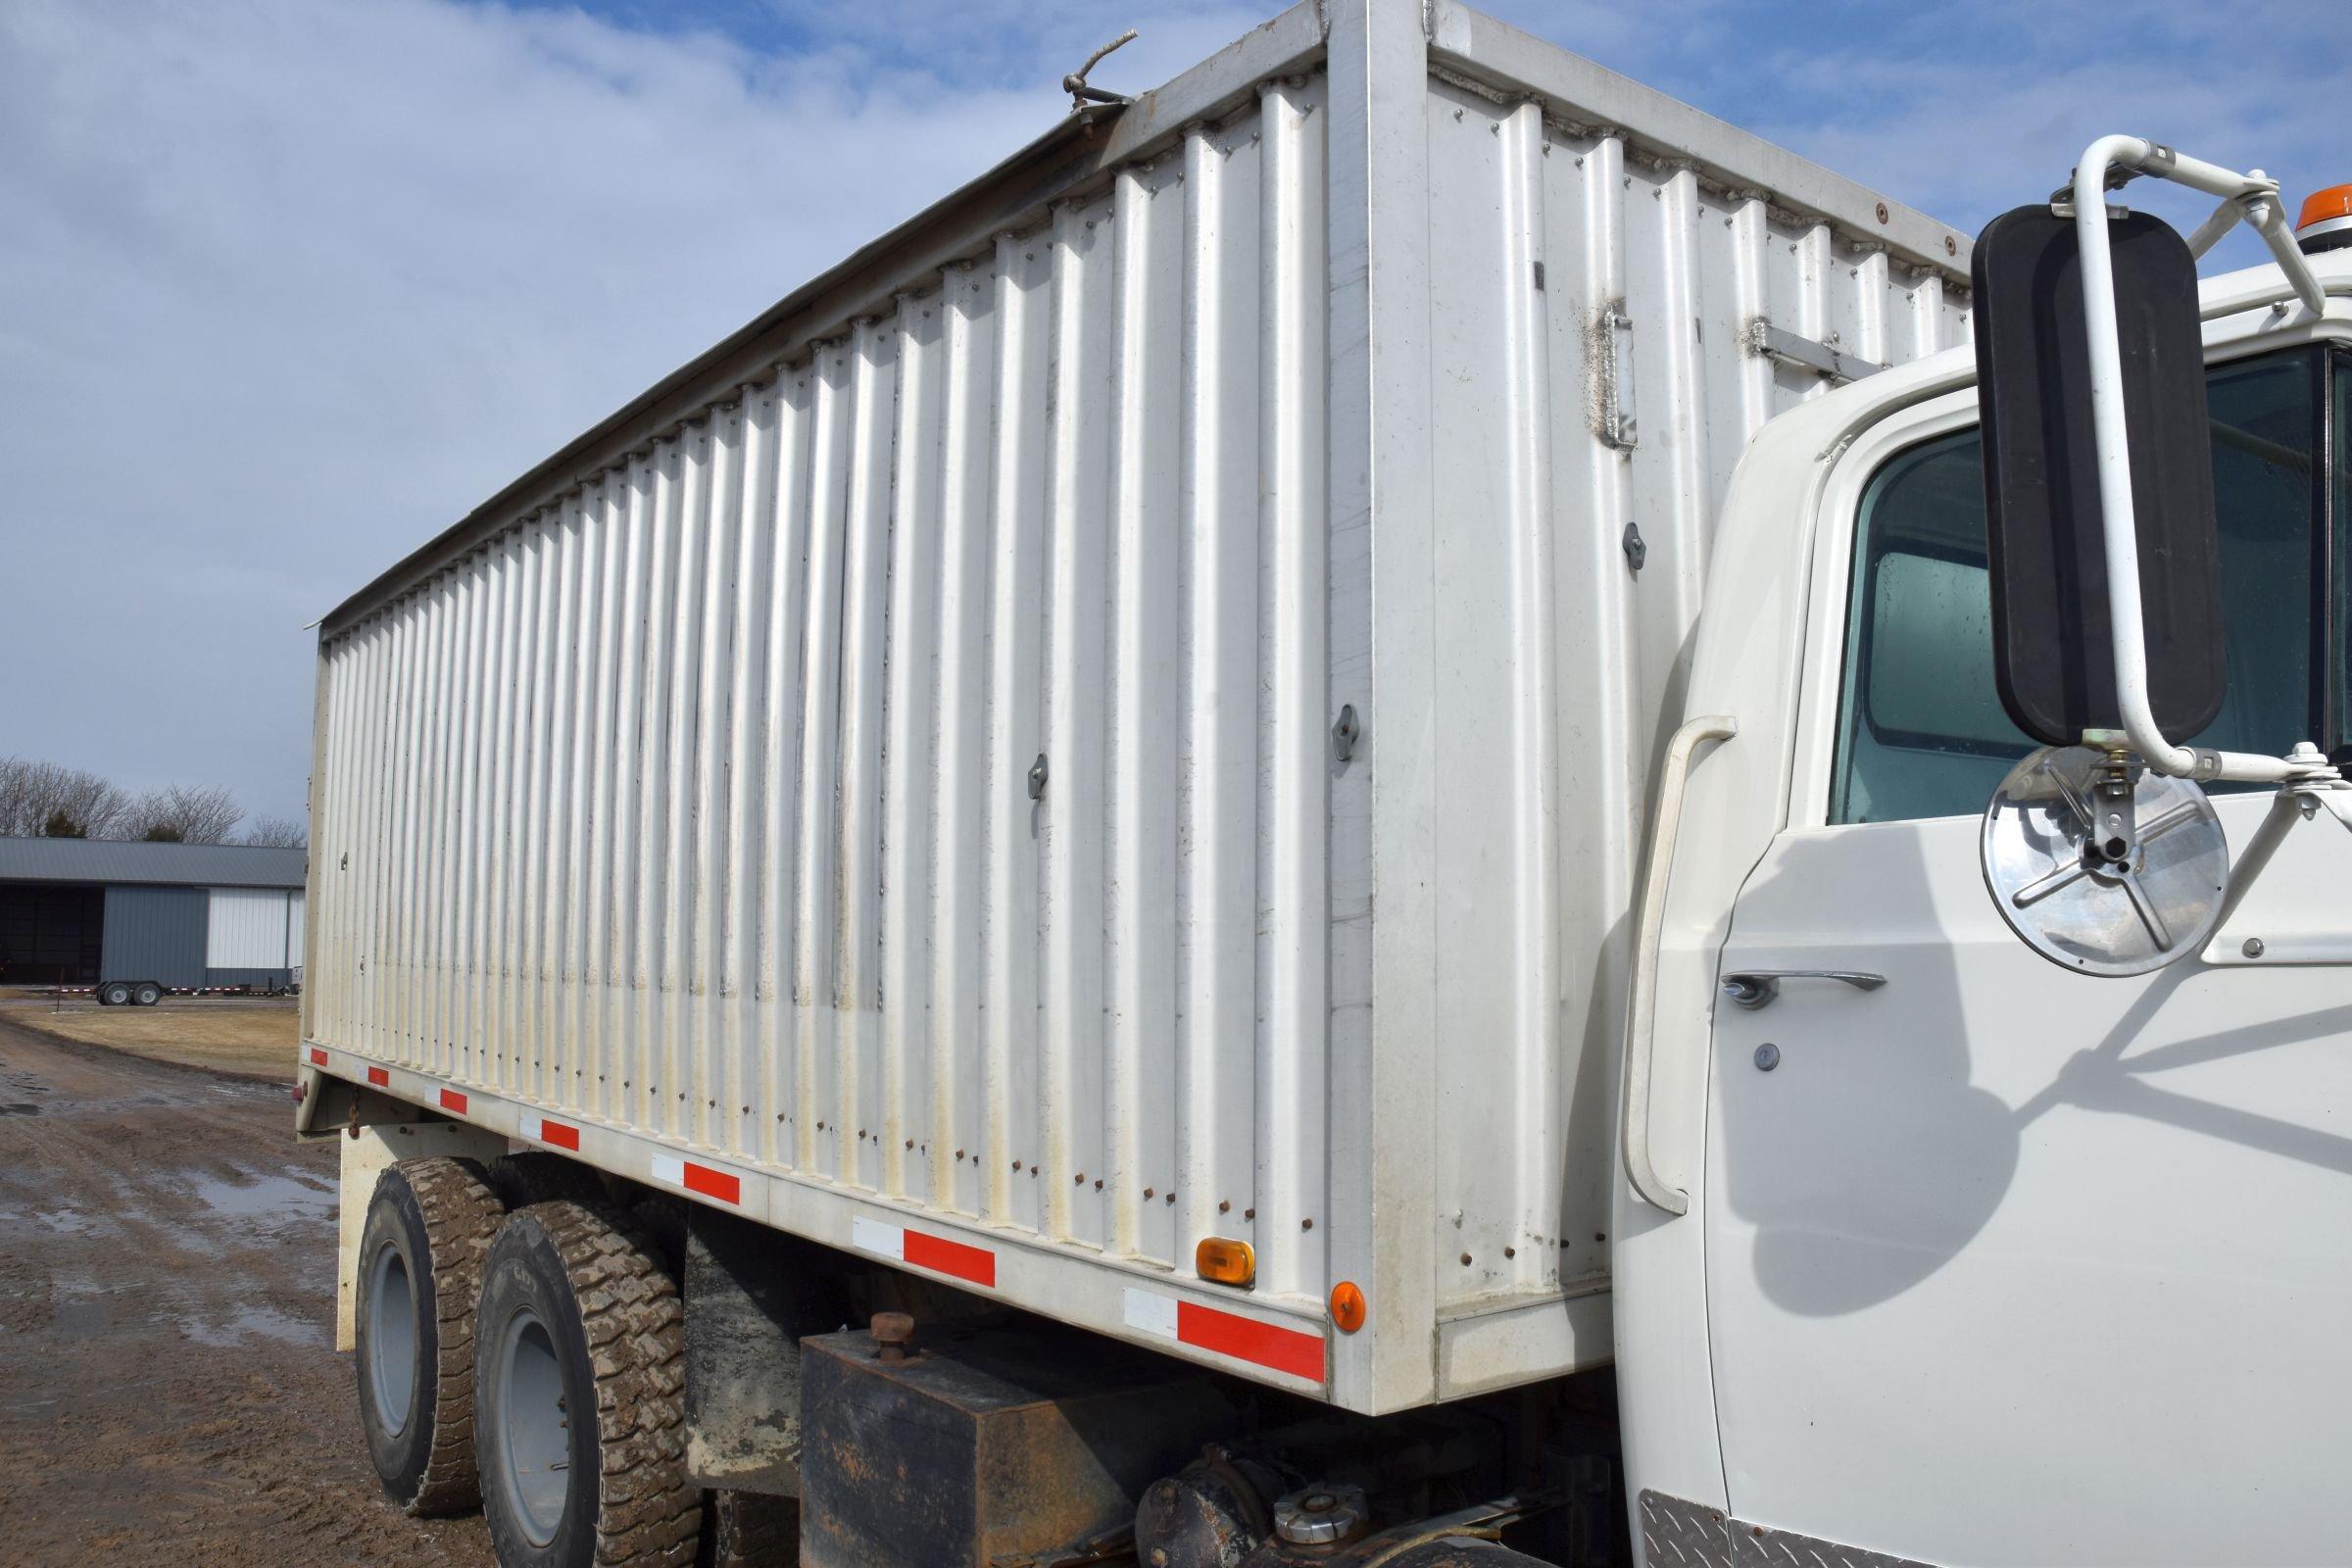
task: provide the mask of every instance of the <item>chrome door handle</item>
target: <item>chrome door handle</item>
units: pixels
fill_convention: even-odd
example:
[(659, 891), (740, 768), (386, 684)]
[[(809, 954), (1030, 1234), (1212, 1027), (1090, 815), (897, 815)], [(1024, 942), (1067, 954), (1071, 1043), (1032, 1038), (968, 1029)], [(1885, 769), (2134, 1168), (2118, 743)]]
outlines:
[(1788, 970), (1747, 970), (1726, 974), (1722, 981), (1722, 992), (1727, 999), (1745, 1008), (1760, 1009), (1778, 998), (1781, 981), (1791, 979), (1820, 979), (1840, 982), (1865, 992), (1878, 990), (1886, 983), (1885, 975), (1859, 971), (1820, 969), (1791, 969)]

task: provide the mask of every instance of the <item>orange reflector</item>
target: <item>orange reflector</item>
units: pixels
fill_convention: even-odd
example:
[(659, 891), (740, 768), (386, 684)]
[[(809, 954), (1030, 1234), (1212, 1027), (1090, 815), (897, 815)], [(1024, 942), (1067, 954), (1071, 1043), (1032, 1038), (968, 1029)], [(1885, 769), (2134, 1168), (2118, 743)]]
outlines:
[(1244, 1287), (1250, 1285), (1254, 1277), (1254, 1256), (1252, 1248), (1246, 1242), (1211, 1237), (1199, 1242), (1196, 1252), (1196, 1268), (1200, 1277), (1211, 1282)]
[(2352, 184), (2343, 184), (2315, 192), (2303, 204), (2296, 225), (2299, 230), (2327, 220), (2352, 218)]
[(1330, 1308), (1333, 1321), (1342, 1332), (1352, 1334), (1361, 1329), (1366, 1321), (1367, 1307), (1363, 1293), (1357, 1285), (1349, 1281), (1343, 1281), (1333, 1288), (1330, 1298)]

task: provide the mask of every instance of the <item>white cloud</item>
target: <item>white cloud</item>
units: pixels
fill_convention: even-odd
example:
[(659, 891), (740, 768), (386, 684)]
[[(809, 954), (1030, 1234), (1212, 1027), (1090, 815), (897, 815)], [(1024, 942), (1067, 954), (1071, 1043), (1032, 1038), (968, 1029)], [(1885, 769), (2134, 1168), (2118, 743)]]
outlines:
[(175, 777), (229, 782), (256, 810), (295, 809), (307, 768), (310, 618), (581, 428), (865, 239), (1027, 139), (1059, 112), (1054, 91), (945, 90), (915, 70), (846, 75), (828, 54), (762, 61), (714, 36), (646, 37), (569, 13), (514, 13), (415, 0), (202, 6), (30, 3), (0, 11), (0, 574), (1, 748), (57, 756), (141, 785)]

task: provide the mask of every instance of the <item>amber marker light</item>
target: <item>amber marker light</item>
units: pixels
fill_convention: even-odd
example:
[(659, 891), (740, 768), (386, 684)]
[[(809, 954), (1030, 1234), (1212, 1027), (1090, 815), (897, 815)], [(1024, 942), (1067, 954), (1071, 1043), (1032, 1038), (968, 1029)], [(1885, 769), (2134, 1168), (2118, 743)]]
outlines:
[(1196, 1269), (1201, 1278), (1210, 1282), (1247, 1288), (1254, 1281), (1254, 1253), (1250, 1245), (1243, 1241), (1211, 1237), (1200, 1242), (1196, 1250)]
[(1352, 1281), (1343, 1281), (1334, 1287), (1330, 1296), (1330, 1309), (1333, 1322), (1342, 1332), (1352, 1334), (1361, 1329), (1366, 1321), (1367, 1306), (1363, 1291)]

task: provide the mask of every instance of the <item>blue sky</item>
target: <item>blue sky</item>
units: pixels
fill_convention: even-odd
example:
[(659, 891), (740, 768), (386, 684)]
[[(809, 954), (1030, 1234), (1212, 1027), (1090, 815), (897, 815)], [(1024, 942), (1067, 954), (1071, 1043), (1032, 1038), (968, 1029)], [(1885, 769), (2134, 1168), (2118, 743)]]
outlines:
[[(1123, 25), (1143, 31), (1097, 78), (1129, 91), (1156, 83), (1264, 20), (1274, 5), (1056, 0), (738, 0), (496, 4), (435, 0), (8, 0), (0, 14), (0, 749), (100, 768), (128, 786), (222, 782), (260, 813), (301, 808), (315, 645), (303, 624), (597, 417), (858, 245), (1029, 139), (1065, 110), (1058, 77)], [(2265, 166), (2295, 193), (2352, 177), (2352, 6), (1987, 0), (1962, 5), (1496, 0), (1486, 9), (1973, 231), (1995, 212), (2048, 190), (2093, 134), (2132, 128), (2226, 163)], [(2255, 259), (2241, 239), (2218, 263)]]

